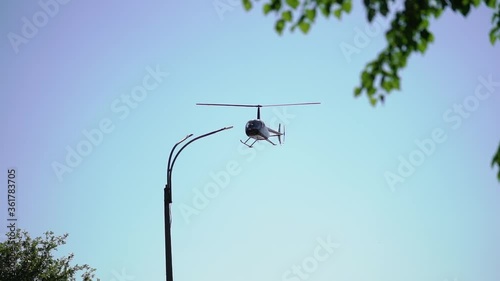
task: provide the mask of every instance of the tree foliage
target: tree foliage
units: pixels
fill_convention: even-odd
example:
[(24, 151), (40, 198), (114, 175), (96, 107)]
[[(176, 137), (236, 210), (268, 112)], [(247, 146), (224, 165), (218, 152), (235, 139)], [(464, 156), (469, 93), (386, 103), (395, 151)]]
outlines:
[(497, 166), (499, 171), (498, 170), (497, 177), (500, 182), (500, 144), (496, 154), (493, 159), (491, 164), (493, 168), (495, 165)]
[[(434, 37), (429, 28), (430, 22), (434, 19), (438, 19), (442, 13), (448, 9), (461, 14), (466, 17), (472, 9), (476, 8), (483, 2), (488, 7), (494, 10), (492, 18), (492, 27), (489, 33), (489, 39), (492, 45), (500, 40), (500, 4), (495, 0), (406, 0), (402, 8), (393, 14), (389, 30), (385, 34), (387, 45), (374, 60), (370, 61), (361, 72), (360, 85), (353, 90), (356, 97), (365, 94), (373, 106), (379, 102), (384, 102), (386, 96), (395, 90), (400, 90), (401, 86), (400, 70), (405, 67), (411, 54), (416, 53), (425, 53), (429, 43), (433, 43)], [(340, 20), (343, 15), (350, 13), (352, 6), (352, 0), (267, 0), (263, 5), (263, 14), (274, 14), (278, 17), (275, 23), (275, 31), (281, 35), (287, 27), (292, 31), (298, 28), (304, 33), (308, 33), (317, 18), (318, 14), (322, 14), (325, 18), (334, 17)], [(390, 13), (390, 8), (396, 5), (395, 0), (363, 0), (368, 22), (372, 22), (377, 16), (388, 17)], [(498, 178), (500, 182), (500, 147), (493, 159), (493, 165), (499, 167)], [(250, 10), (258, 0), (242, 0), (246, 10)]]
[(44, 237), (39, 237), (32, 239), (26, 231), (22, 231), (18, 229), (7, 241), (0, 243), (0, 280), (9, 281), (75, 281), (77, 273), (81, 272), (81, 280), (86, 281), (94, 280), (94, 273), (95, 269), (86, 264), (73, 266), (70, 264), (73, 259), (74, 255), (70, 254), (61, 258), (55, 258), (52, 253), (61, 245), (65, 245), (68, 234), (61, 236), (55, 236), (53, 232), (46, 232)]

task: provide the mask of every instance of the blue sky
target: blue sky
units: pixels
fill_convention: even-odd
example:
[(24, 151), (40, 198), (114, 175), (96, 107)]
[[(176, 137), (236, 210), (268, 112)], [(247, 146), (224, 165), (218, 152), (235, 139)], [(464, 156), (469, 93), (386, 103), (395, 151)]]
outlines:
[[(358, 280), (500, 280), (500, 271), (496, 263), (500, 258), (499, 185), (490, 164), (500, 138), (498, 125), (500, 100), (499, 48), (488, 43), (492, 12), (483, 6), (466, 18), (447, 12), (430, 27), (436, 39), (425, 54), (412, 56), (402, 74), (402, 91), (390, 95), (385, 106), (371, 107), (365, 97), (352, 97), (363, 66), (383, 48), (387, 20), (381, 19), (371, 26), (367, 24), (361, 1), (354, 2), (352, 14), (339, 21), (319, 19), (307, 36), (297, 32), (278, 36), (273, 29), (274, 16), (263, 16), (259, 6), (247, 13), (236, 1), (196, 2), (153, 1), (137, 2), (62, 1), (4, 2), (1, 30), (3, 100), (1, 104), (2, 126), (2, 170), (17, 169), (16, 210), (17, 226), (37, 236), (48, 230), (71, 235), (60, 253), (75, 252), (75, 262), (91, 264), (102, 280), (164, 280), (163, 188), (166, 180), (166, 161), (173, 144), (189, 133), (198, 135), (227, 126), (235, 127), (191, 144), (179, 157), (173, 175), (172, 237), (175, 280)], [(273, 147), (263, 142), (251, 150), (242, 146), (245, 121), (255, 118), (255, 109), (199, 107), (196, 102), (265, 104), (307, 102), (322, 102), (317, 106), (262, 109), (262, 119), (270, 126), (287, 125), (286, 145)], [(1, 193), (3, 222), (7, 224), (6, 185)], [(341, 46), (356, 47), (354, 54), (346, 55)], [(214, 7), (226, 7), (223, 13)]]

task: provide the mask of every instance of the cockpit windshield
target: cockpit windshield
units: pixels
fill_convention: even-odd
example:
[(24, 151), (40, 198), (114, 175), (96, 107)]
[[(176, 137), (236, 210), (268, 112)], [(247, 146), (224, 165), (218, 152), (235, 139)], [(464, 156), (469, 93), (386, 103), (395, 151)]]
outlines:
[(248, 122), (247, 121), (246, 128), (248, 130), (258, 130), (262, 128), (262, 122), (258, 120), (252, 120)]

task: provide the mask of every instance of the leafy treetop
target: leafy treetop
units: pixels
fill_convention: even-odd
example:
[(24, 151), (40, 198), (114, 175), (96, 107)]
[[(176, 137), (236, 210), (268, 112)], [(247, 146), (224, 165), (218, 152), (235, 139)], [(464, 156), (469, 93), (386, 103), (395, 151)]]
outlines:
[(61, 258), (55, 258), (52, 253), (59, 245), (64, 245), (68, 234), (60, 236), (55, 236), (53, 232), (46, 232), (44, 237), (39, 237), (32, 239), (26, 231), (22, 231), (18, 229), (13, 236), (4, 242), (0, 243), (0, 280), (33, 281), (76, 281), (75, 275), (79, 272), (82, 272), (81, 277), (83, 281), (90, 281), (94, 280), (94, 273), (95, 269), (86, 264), (73, 266), (70, 264), (75, 254), (70, 254)]

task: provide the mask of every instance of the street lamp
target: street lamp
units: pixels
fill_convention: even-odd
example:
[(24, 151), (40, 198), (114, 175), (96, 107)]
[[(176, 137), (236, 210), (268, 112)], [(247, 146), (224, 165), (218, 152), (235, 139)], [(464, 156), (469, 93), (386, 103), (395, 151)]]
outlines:
[(196, 137), (188, 142), (183, 146), (179, 149), (172, 161), (172, 158), (175, 148), (180, 144), (192, 136), (193, 134), (188, 135), (174, 145), (170, 153), (168, 161), (167, 170), (167, 182), (164, 189), (164, 209), (165, 231), (165, 243), (166, 263), (166, 267), (167, 281), (173, 281), (172, 254), (171, 231), (171, 220), (170, 218), (171, 214), (172, 192), (172, 185), (171, 180), (173, 167), (178, 156), (183, 149), (193, 142), (197, 140), (222, 131), (233, 128), (233, 126), (229, 126)]

